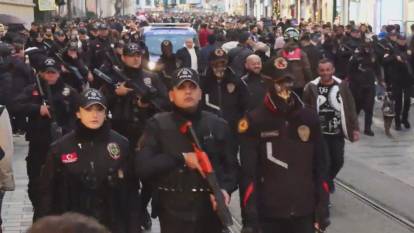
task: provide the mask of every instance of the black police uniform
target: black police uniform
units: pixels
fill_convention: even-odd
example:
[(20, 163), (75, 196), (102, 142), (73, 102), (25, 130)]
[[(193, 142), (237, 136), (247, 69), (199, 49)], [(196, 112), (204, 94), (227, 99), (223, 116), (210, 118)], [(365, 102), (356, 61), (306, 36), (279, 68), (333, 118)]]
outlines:
[(335, 62), (336, 71), (335, 75), (341, 79), (345, 79), (348, 76), (349, 72), (348, 70), (350, 57), (354, 54), (355, 50), (360, 47), (362, 41), (358, 38), (350, 37), (345, 36), (339, 45), (339, 47), (336, 53), (336, 57)]
[(320, 126), (318, 116), (314, 110), (305, 107), (297, 95), (293, 93), (287, 100), (281, 99), (275, 92), (272, 84), (271, 89), (260, 106), (248, 113), (239, 123), (238, 129), (241, 135), (240, 156), (242, 171), (242, 178), (240, 190), (242, 194), (242, 208), (244, 215), (244, 229), (253, 229), (252, 232), (256, 232), (260, 229), (265, 233), (315, 233), (313, 222), (317, 221), (321, 223), (322, 227), (326, 227), (328, 212), (327, 207), (328, 193), (321, 188), (326, 172), (325, 157), (323, 151)]
[(79, 121), (76, 129), (51, 145), (47, 161), (42, 171), (40, 183), (41, 199), (40, 203), (41, 211), (40, 216), (61, 214), (68, 212), (75, 212), (96, 218), (101, 223), (114, 233), (138, 232), (139, 227), (137, 223), (138, 213), (138, 189), (131, 180), (130, 151), (127, 139), (110, 129), (107, 122), (102, 127), (96, 130), (92, 130), (86, 127)]
[[(385, 81), (388, 89), (392, 91), (392, 96), (395, 101), (395, 126), (397, 130), (401, 130), (401, 123), (403, 123), (406, 128), (410, 128), (410, 124), (408, 120), (409, 111), (411, 106), (411, 100), (410, 96), (411, 88), (414, 83), (414, 75), (408, 62), (406, 48), (399, 46), (396, 42), (392, 41), (388, 38), (380, 41), (377, 47), (377, 51), (379, 54), (380, 61), (384, 68)], [(396, 58), (400, 56), (401, 62)]]
[[(48, 149), (52, 139), (51, 125), (52, 119), (40, 116), (40, 107), (44, 104), (38, 87), (34, 84), (26, 87), (21, 94), (15, 98), (13, 108), (14, 112), (25, 114), (28, 118), (28, 124), (26, 138), (29, 143), (29, 148), (28, 155), (26, 159), (27, 163), (27, 171), (29, 179), (28, 188), (28, 194), (34, 208), (34, 219), (37, 219), (38, 203), (39, 199), (38, 184), (41, 168), (46, 159)], [(48, 94), (48, 88), (44, 81), (40, 79), (43, 91), (47, 94), (48, 106), (53, 102), (54, 111), (50, 111), (57, 123), (62, 129), (63, 133), (68, 132), (73, 128), (75, 120), (75, 116), (78, 94), (75, 90), (65, 84), (59, 79), (55, 85), (50, 85), (50, 91), (51, 95)]]
[(371, 48), (370, 44), (364, 43), (353, 55), (350, 59), (348, 73), (349, 71), (349, 86), (355, 100), (356, 109), (358, 114), (362, 110), (364, 110), (365, 118), (365, 133), (373, 136), (373, 133), (371, 129), (373, 114), (373, 110), (375, 101), (376, 89), (375, 85), (376, 77), (376, 72), (378, 65), (375, 53)]
[(241, 77), (241, 79), (243, 83), (246, 87), (248, 94), (248, 100), (247, 105), (244, 109), (248, 111), (252, 110), (262, 103), (266, 94), (267, 90), (265, 83), (266, 82), (262, 79), (261, 74), (256, 74), (252, 72), (248, 72), (247, 74)]
[[(89, 66), (90, 70), (94, 70), (96, 68), (100, 69), (99, 68), (106, 63), (110, 63), (107, 53), (111, 54), (112, 48), (111, 49), (111, 44), (108, 38), (97, 37), (96, 39), (92, 40), (90, 40), (89, 44), (88, 57), (90, 58), (90, 62)], [(93, 86), (97, 88), (101, 86), (102, 84), (103, 83), (98, 80), (100, 79), (94, 79), (97, 80), (93, 82)]]
[(229, 193), (233, 192), (237, 185), (237, 160), (232, 151), (232, 145), (229, 127), (225, 121), (210, 113), (198, 110), (195, 114), (188, 114), (176, 108), (171, 112), (158, 114), (148, 121), (135, 162), (138, 175), (144, 178), (150, 178), (158, 191), (159, 197), (157, 210), (159, 214), (162, 233), (210, 233), (221, 232), (222, 226), (210, 203), (210, 192), (206, 182), (196, 170), (191, 170), (185, 166), (182, 152), (194, 152), (189, 139), (180, 133), (179, 127), (187, 121), (191, 121), (204, 149), (207, 153), (216, 173), (221, 187)]

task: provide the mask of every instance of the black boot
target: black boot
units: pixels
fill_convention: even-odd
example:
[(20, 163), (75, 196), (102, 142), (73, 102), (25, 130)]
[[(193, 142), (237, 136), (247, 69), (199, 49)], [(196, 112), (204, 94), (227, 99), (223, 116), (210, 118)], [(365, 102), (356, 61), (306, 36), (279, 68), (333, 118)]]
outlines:
[(373, 131), (370, 129), (365, 129), (364, 132), (365, 135), (370, 136), (374, 136), (375, 135)]
[(402, 122), (401, 122), (404, 126), (406, 129), (410, 129), (411, 125), (410, 127), (410, 124), (408, 120), (402, 120)]
[(400, 131), (401, 131), (401, 122), (399, 117), (396, 117), (395, 120), (395, 130)]

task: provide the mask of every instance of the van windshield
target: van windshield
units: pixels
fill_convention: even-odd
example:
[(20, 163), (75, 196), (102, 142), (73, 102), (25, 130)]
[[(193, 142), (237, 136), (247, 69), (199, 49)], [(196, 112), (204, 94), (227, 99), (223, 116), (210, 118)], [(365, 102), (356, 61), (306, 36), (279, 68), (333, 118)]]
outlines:
[(167, 34), (159, 34), (153, 35), (155, 34), (150, 34), (145, 36), (145, 43), (148, 48), (150, 55), (157, 56), (161, 56), (162, 52), (161, 51), (161, 45), (162, 41), (166, 40), (170, 40), (172, 42), (173, 46), (173, 53), (176, 53), (177, 50), (183, 47), (184, 47), (185, 40), (193, 36), (191, 35), (187, 35)]

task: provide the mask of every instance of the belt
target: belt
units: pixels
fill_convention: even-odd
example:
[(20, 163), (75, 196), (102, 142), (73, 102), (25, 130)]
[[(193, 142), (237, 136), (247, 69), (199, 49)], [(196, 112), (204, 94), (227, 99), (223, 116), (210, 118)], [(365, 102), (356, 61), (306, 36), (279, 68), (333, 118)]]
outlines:
[(172, 192), (195, 192), (193, 193), (200, 192), (211, 192), (211, 190), (207, 188), (197, 188), (199, 187), (192, 188), (188, 190), (186, 190), (174, 188), (159, 187), (157, 188), (159, 191)]

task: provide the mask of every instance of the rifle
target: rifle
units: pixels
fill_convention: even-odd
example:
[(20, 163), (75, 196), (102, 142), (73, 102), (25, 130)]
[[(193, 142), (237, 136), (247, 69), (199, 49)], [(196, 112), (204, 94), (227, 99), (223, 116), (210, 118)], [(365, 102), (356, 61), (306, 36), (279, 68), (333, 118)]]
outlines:
[(233, 223), (230, 211), (229, 210), (226, 205), (223, 194), (219, 185), (217, 178), (210, 161), (206, 153), (202, 149), (201, 145), (195, 132), (191, 122), (188, 121), (181, 126), (179, 130), (183, 134), (189, 136), (191, 141), (199, 163), (202, 170), (200, 171), (201, 175), (205, 178), (214, 196), (217, 203), (217, 214), (221, 222), (228, 232), (228, 229)]
[(110, 77), (97, 68), (96, 67), (93, 71), (94, 74), (99, 78), (105, 82), (110, 85), (114, 88), (116, 88), (117, 85), (116, 84)]
[(52, 141), (54, 141), (61, 137), (62, 137), (63, 133), (62, 129), (63, 128), (58, 125), (56, 118), (54, 114), (55, 110), (53, 102), (53, 100), (49, 101), (49, 97), (50, 99), (52, 95), (51, 92), (50, 87), (47, 83), (47, 96), (45, 93), (42, 87), (41, 82), (37, 74), (35, 77), (36, 84), (38, 87), (40, 95), (42, 99), (42, 105), (47, 106), (49, 106), (51, 114), (51, 122), (50, 131), (52, 139)]
[(159, 103), (155, 101), (154, 97), (157, 96), (158, 91), (157, 89), (153, 87), (149, 87), (147, 91), (142, 87), (136, 83), (134, 82), (124, 74), (122, 70), (118, 67), (113, 59), (110, 55), (108, 51), (106, 51), (105, 54), (111, 62), (112, 68), (119, 78), (121, 78), (124, 82), (128, 84), (129, 87), (133, 89), (134, 94), (139, 97), (143, 100), (152, 104), (157, 110), (162, 112), (166, 110), (159, 104)]
[(55, 53), (55, 56), (64, 67), (78, 79), (82, 84), (83, 85), (87, 84), (85, 79), (82, 75), (77, 67), (71, 65), (64, 61), (60, 53)]

